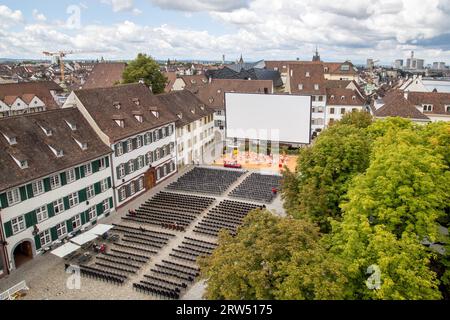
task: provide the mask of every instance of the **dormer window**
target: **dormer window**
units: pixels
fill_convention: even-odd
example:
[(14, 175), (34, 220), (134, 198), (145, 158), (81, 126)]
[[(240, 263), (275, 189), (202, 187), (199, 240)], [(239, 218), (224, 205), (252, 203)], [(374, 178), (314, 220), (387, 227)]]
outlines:
[(143, 116), (141, 115), (135, 115), (135, 119), (139, 122), (142, 123), (143, 121)]
[(345, 96), (341, 96), (341, 100), (344, 100), (345, 98)]
[(135, 105), (139, 106), (140, 104), (140, 100), (138, 98), (134, 98), (133, 101), (135, 104)]
[(211, 96), (208, 100), (211, 105), (214, 101), (214, 98), (212, 97)]
[(157, 118), (159, 118), (159, 112), (157, 111), (152, 111), (152, 114)]
[(446, 112), (449, 113), (450, 113), (450, 105), (446, 105), (445, 108)]
[(352, 96), (352, 100), (356, 100), (356, 96)]
[(423, 107), (423, 111), (426, 112), (431, 112), (433, 109), (433, 105), (429, 104), (423, 104), (422, 107)]
[(194, 84), (196, 84), (196, 80), (195, 79), (191, 79), (191, 83)]
[(218, 89), (217, 92), (219, 95), (221, 93), (221, 89)]
[(195, 109), (191, 109), (191, 113), (194, 114), (195, 114)]
[(79, 146), (82, 150), (87, 150), (87, 143), (85, 142), (81, 142), (74, 138), (73, 138), (75, 141)]
[(330, 99), (334, 99), (336, 97), (333, 95), (331, 95)]
[(41, 126), (41, 128), (46, 135), (47, 136), (52, 136), (53, 134), (52, 130), (48, 128), (45, 128)]
[(319, 84), (314, 84), (314, 90), (319, 90)]
[(8, 136), (4, 134), (3, 135), (6, 139), (10, 145), (16, 145), (17, 143), (16, 137), (14, 136)]
[(20, 160), (20, 165), (21, 169), (24, 169), (28, 168), (28, 164), (27, 160), (22, 160), (21, 162)]
[(202, 111), (204, 111), (205, 110), (205, 106), (203, 105), (201, 105), (199, 106)]
[(116, 123), (119, 127), (124, 128), (124, 120), (115, 120)]
[(299, 90), (303, 90), (303, 84), (298, 84), (298, 88)]
[(308, 70), (305, 74), (306, 77), (310, 77), (310, 73)]
[(61, 158), (59, 157), (63, 157), (64, 153), (62, 149), (60, 149), (58, 150), (49, 145), (48, 146), (53, 153), (54, 153), (56, 157)]
[(114, 102), (113, 105), (117, 110), (120, 110), (121, 109), (121, 105), (120, 102)]
[(182, 119), (183, 117), (182, 113), (178, 113), (177, 115), (179, 119)]
[(74, 124), (67, 121), (65, 121), (69, 127), (72, 131), (76, 131), (77, 130), (77, 126)]

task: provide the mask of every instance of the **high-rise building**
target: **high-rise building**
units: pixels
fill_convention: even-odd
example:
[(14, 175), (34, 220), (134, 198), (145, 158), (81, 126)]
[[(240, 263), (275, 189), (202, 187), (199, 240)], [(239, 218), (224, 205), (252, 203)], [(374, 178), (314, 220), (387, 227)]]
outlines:
[(403, 63), (404, 63), (403, 59), (399, 59), (395, 60), (394, 64), (394, 68), (398, 69), (402, 69), (403, 67)]
[(445, 62), (433, 62), (432, 69), (437, 70), (441, 70), (446, 69), (446, 65)]

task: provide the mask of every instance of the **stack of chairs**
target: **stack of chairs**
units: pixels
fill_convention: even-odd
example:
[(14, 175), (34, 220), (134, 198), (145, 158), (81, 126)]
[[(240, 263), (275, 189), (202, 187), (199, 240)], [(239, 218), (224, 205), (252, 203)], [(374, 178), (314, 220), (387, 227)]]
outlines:
[(260, 202), (271, 203), (277, 195), (272, 192), (273, 187), (274, 188), (279, 191), (281, 187), (281, 176), (277, 175), (265, 175), (257, 173), (253, 173), (248, 177), (238, 186), (230, 193), (230, 197), (240, 198)]
[(168, 186), (167, 188), (171, 190), (176, 190), (189, 192), (193, 192), (216, 195), (221, 195), (247, 171), (240, 170), (228, 170), (196, 167)]
[(146, 201), (140, 208), (136, 210), (136, 214), (129, 213), (124, 217), (122, 219), (143, 224), (149, 224), (172, 230), (183, 231), (206, 209), (216, 200), (214, 198), (208, 197), (188, 195), (166, 192), (160, 192), (152, 198)]
[(151, 273), (144, 275), (144, 279), (139, 282), (133, 284), (134, 288), (140, 292), (156, 296), (160, 298), (175, 299), (179, 299), (200, 274), (200, 270), (195, 263), (198, 256), (210, 255), (217, 245), (214, 243), (192, 238), (186, 237), (180, 246), (172, 250), (169, 260), (163, 260), (159, 263), (155, 264), (154, 268), (150, 269)]
[(206, 216), (195, 227), (194, 232), (208, 236), (217, 237), (220, 230), (223, 229), (227, 229), (232, 235), (236, 234), (238, 228), (242, 223), (243, 218), (251, 211), (256, 209), (260, 209), (264, 208), (255, 204), (228, 200), (223, 201), (217, 206), (211, 209)]

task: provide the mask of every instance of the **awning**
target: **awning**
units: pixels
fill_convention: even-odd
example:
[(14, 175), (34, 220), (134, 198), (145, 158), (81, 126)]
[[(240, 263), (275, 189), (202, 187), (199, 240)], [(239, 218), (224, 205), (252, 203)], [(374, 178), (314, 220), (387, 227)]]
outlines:
[(114, 227), (111, 225), (100, 224), (87, 231), (86, 233), (95, 235), (100, 236), (104, 234)]
[(79, 245), (82, 245), (91, 241), (97, 238), (98, 237), (97, 235), (86, 232), (85, 232), (70, 240), (72, 242)]
[(69, 242), (65, 244), (50, 252), (53, 254), (61, 258), (63, 258), (73, 252), (79, 249), (80, 247), (80, 246)]

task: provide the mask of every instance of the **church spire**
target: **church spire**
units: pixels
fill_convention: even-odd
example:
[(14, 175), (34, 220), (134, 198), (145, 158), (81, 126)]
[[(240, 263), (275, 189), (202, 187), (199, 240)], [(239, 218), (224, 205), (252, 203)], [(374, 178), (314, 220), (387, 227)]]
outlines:
[(316, 48), (315, 55), (313, 57), (313, 61), (321, 61), (320, 58), (320, 56), (318, 51), (318, 47), (316, 44)]

